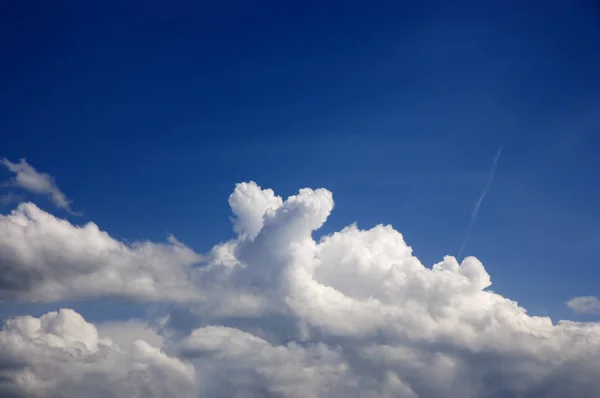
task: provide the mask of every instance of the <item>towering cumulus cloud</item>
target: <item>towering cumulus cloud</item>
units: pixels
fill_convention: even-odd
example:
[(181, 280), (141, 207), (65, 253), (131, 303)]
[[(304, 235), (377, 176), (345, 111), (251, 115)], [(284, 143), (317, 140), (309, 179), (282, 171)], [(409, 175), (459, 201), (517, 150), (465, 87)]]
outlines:
[[(68, 309), (37, 318), (23, 317), (8, 321), (0, 335), (3, 390), (24, 396), (76, 396), (83, 390), (100, 396), (290, 397), (529, 397), (595, 397), (600, 388), (600, 323), (553, 322), (548, 318), (531, 316), (515, 302), (489, 290), (491, 279), (481, 262), (470, 256), (460, 263), (451, 255), (428, 268), (417, 259), (399, 232), (384, 224), (364, 231), (353, 224), (316, 242), (311, 234), (323, 225), (334, 206), (332, 193), (324, 189), (304, 189), (285, 200), (251, 182), (238, 185), (229, 199), (237, 238), (218, 244), (203, 258), (174, 243), (160, 250), (145, 252), (144, 261), (120, 264), (121, 257), (99, 256), (98, 249), (113, 245), (136, 259), (138, 248), (121, 245), (94, 227), (87, 242), (104, 241), (76, 252), (96, 273), (108, 267), (116, 276), (161, 275), (169, 262), (183, 270), (174, 280), (186, 286), (187, 296), (157, 324), (164, 343), (161, 347), (124, 337), (122, 347), (98, 335), (99, 330)], [(40, 259), (40, 247), (29, 255), (7, 231), (0, 238), (3, 267), (19, 276), (19, 270), (34, 268), (28, 284), (12, 285), (12, 298), (34, 297), (35, 288), (49, 283), (63, 294), (73, 291), (73, 280), (87, 275), (78, 267)], [(22, 207), (2, 220), (2, 230), (20, 228), (50, 214), (27, 215), (31, 209)], [(61, 220), (50, 219), (73, 234), (57, 233), (53, 241), (55, 245), (75, 236), (74, 227)], [(172, 286), (158, 278), (166, 287), (155, 299), (172, 300)], [(154, 293), (125, 295), (131, 299), (146, 300)], [(204, 265), (187, 269), (187, 263), (201, 259)], [(118, 324), (110, 326), (111, 334), (118, 336)], [(61, 361), (57, 369), (48, 365), (57, 359)], [(114, 372), (106, 363), (117, 364)], [(152, 261), (152, 267), (137, 265)]]

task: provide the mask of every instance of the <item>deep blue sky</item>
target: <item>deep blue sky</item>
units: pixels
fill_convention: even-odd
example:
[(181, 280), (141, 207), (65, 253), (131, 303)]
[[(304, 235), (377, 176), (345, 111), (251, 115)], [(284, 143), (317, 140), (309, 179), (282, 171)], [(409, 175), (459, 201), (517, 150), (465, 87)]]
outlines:
[(323, 230), (330, 232), (355, 221), (364, 228), (387, 222), (399, 230), (425, 264), (430, 265), (459, 250), (473, 206), (481, 191), (496, 150), (505, 145), (494, 183), (484, 203), (465, 254), (479, 256), (492, 276), (493, 289), (519, 302), (535, 314), (574, 318), (563, 303), (573, 295), (600, 295), (598, 252), (600, 243), (600, 7), (592, 1), (547, 1), (431, 2), (418, 6), (397, 1), (381, 2), (211, 2), (122, 2), (40, 1), (3, 3), (0, 12), (0, 111), (1, 157), (26, 158), (36, 169), (50, 173), (84, 216), (70, 217), (37, 200), (42, 207), (79, 224), (91, 220), (117, 238), (163, 240), (169, 232), (201, 252), (232, 235), (227, 198), (236, 182), (253, 180), (285, 197), (306, 186), (332, 189), (337, 207)]

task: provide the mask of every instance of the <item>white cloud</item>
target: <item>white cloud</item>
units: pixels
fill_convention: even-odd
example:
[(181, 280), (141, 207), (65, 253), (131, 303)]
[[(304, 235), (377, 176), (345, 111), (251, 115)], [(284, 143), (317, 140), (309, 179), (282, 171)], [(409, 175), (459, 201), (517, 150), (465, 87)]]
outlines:
[(95, 326), (87, 322), (74, 310), (64, 309), (57, 312), (50, 312), (38, 318), (28, 316), (18, 317), (7, 321), (0, 335), (0, 396), (23, 397), (51, 397), (62, 398), (84, 396), (92, 398), (109, 397), (121, 398), (130, 397), (194, 397), (196, 388), (194, 367), (167, 354), (143, 340), (136, 340), (125, 346), (120, 346), (99, 334)]
[(240, 396), (319, 397), (337, 391), (339, 396), (346, 396), (344, 386), (350, 375), (348, 365), (343, 361), (342, 354), (322, 344), (300, 346), (293, 342), (285, 346), (274, 346), (262, 339), (233, 328), (218, 326), (210, 326), (194, 330), (181, 344), (181, 354), (196, 367), (199, 385), (203, 387), (202, 396), (211, 397), (227, 397), (236, 396), (236, 392), (241, 392)]
[(243, 236), (253, 239), (263, 226), (263, 216), (267, 211), (279, 208), (283, 202), (281, 197), (275, 195), (273, 191), (269, 189), (262, 190), (256, 184), (252, 183), (240, 183), (229, 197), (229, 204), (235, 216), (233, 220), (235, 232)]
[[(392, 396), (406, 397), (593, 396), (600, 385), (593, 375), (600, 371), (600, 323), (553, 322), (549, 318), (532, 316), (516, 303), (489, 290), (491, 279), (482, 263), (472, 256), (459, 263), (450, 255), (430, 268), (423, 265), (404, 241), (403, 236), (390, 226), (379, 226), (363, 231), (354, 224), (317, 242), (310, 235), (323, 224), (334, 207), (329, 191), (304, 189), (276, 206), (265, 206), (264, 197), (274, 196), (246, 183), (238, 186), (232, 196), (245, 201), (246, 214), (253, 214), (255, 232), (216, 246), (211, 253), (211, 261), (198, 277), (206, 299), (192, 308), (203, 337), (216, 347), (209, 357), (230, 358), (230, 350), (236, 350), (235, 359), (220, 368), (242, 370), (251, 381), (249, 391), (255, 391), (257, 380), (262, 380), (262, 396), (293, 396), (293, 392), (277, 390), (278, 382), (257, 374), (256, 369), (269, 368), (250, 354), (254, 349), (240, 347), (257, 343), (250, 334), (277, 350), (285, 351), (292, 343), (307, 350), (319, 343), (336, 354), (340, 371), (331, 377), (331, 384), (305, 380), (301, 383), (318, 396)], [(209, 382), (218, 386), (227, 385), (224, 380), (213, 375)], [(312, 369), (313, 364), (303, 362), (302, 369)], [(213, 329), (211, 325), (222, 325), (231, 329)], [(188, 312), (185, 317), (189, 331), (190, 316)], [(348, 392), (340, 387), (354, 385)], [(173, 319), (170, 326), (181, 325)]]
[(574, 312), (581, 314), (600, 314), (600, 301), (597, 297), (593, 296), (582, 296), (573, 298), (566, 303)]
[[(550, 318), (531, 316), (517, 303), (489, 290), (492, 281), (483, 264), (472, 256), (459, 263), (451, 255), (429, 268), (422, 264), (397, 230), (383, 224), (364, 231), (354, 224), (315, 242), (311, 233), (321, 227), (334, 207), (332, 193), (324, 189), (303, 189), (286, 201), (252, 183), (238, 185), (230, 198), (237, 238), (216, 245), (206, 258), (206, 264), (191, 275), (183, 272), (177, 281), (188, 280), (192, 297), (162, 320), (160, 335), (166, 357), (178, 362), (172, 369), (194, 368), (197, 397), (408, 397), (412, 398), (449, 397), (595, 397), (600, 386), (600, 323), (552, 322)], [(175, 245), (167, 245), (169, 256), (159, 249), (149, 250), (143, 261), (122, 262), (121, 258), (97, 254), (114, 247), (137, 259), (137, 248), (122, 245), (91, 226), (78, 229), (63, 221), (57, 220), (42, 212), (31, 217), (37, 224), (49, 226), (44, 234), (24, 233), (0, 220), (0, 254), (28, 265), (43, 263), (40, 281), (64, 279), (87, 278), (78, 266), (60, 267), (45, 246), (58, 247), (77, 260), (68, 264), (103, 264), (91, 269), (117, 269), (132, 282), (140, 275), (161, 275), (164, 269), (157, 264), (173, 263), (188, 264), (180, 258), (195, 258), (193, 252)], [(132, 345), (132, 334), (157, 335), (141, 325), (115, 324), (107, 328), (99, 327), (126, 346)], [(27, 226), (26, 207), (9, 216), (13, 224)], [(83, 378), (80, 384), (92, 391), (100, 386)], [(63, 242), (74, 240), (81, 243), (80, 252)], [(32, 244), (51, 235), (51, 244)], [(47, 353), (30, 351), (31, 359)], [(26, 288), (24, 295), (34, 295), (32, 288)], [(94, 344), (80, 336), (76, 340)], [(76, 290), (84, 298), (85, 290)], [(156, 266), (141, 267), (149, 262)]]
[(22, 203), (8, 215), (0, 215), (0, 298), (31, 301), (52, 301), (109, 296), (148, 300), (191, 300), (197, 295), (190, 278), (191, 265), (199, 261), (201, 257), (172, 237), (164, 244), (141, 242), (127, 245), (112, 238), (92, 223), (79, 227), (45, 212), (31, 203)]
[(17, 175), (10, 181), (9, 185), (19, 187), (36, 194), (46, 194), (56, 206), (65, 210), (74, 215), (80, 215), (75, 212), (71, 209), (72, 201), (60, 190), (56, 184), (54, 177), (46, 173), (39, 172), (24, 159), (20, 159), (18, 163), (14, 163), (3, 157), (0, 163), (7, 167), (9, 171)]

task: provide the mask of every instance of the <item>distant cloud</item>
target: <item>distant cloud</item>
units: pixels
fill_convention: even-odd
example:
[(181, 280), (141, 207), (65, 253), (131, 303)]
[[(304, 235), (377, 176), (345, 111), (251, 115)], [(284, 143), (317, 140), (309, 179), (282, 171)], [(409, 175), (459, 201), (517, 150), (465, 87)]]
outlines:
[(8, 184), (10, 186), (15, 186), (36, 194), (47, 194), (52, 202), (58, 207), (63, 209), (74, 215), (81, 214), (73, 211), (71, 207), (72, 202), (57, 186), (54, 178), (49, 174), (37, 171), (34, 167), (29, 164), (24, 158), (19, 160), (19, 163), (14, 163), (3, 157), (0, 162), (16, 175)]
[[(147, 242), (126, 245), (115, 240), (92, 223), (78, 228), (27, 203), (0, 219), (0, 291), (5, 299), (38, 299), (46, 301), (116, 295), (137, 300), (176, 301), (158, 312), (154, 332), (141, 320), (93, 325), (71, 309), (35, 317), (18, 317), (8, 321), (0, 333), (0, 396), (37, 397), (105, 396), (191, 397), (397, 397), (402, 398), (595, 397), (600, 387), (600, 323), (563, 321), (555, 323), (548, 317), (532, 316), (515, 302), (488, 289), (492, 279), (479, 259), (469, 256), (460, 263), (450, 255), (430, 267), (421, 263), (400, 233), (387, 224), (364, 230), (353, 224), (315, 241), (311, 235), (325, 223), (334, 207), (333, 193), (325, 189), (302, 189), (286, 199), (252, 182), (237, 185), (229, 200), (233, 214), (235, 238), (216, 244), (204, 258), (174, 240), (164, 245)], [(201, 259), (202, 267), (190, 266)]]
[(575, 312), (579, 314), (600, 314), (600, 301), (597, 297), (593, 296), (582, 296), (573, 298), (567, 302), (567, 305)]

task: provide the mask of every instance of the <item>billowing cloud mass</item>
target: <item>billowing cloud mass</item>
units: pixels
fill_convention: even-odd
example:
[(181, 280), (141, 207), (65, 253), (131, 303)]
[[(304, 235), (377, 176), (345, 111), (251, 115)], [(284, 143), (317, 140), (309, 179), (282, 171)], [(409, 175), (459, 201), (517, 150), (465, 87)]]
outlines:
[(600, 314), (600, 301), (597, 297), (593, 296), (582, 296), (573, 298), (566, 303), (571, 309), (577, 313), (582, 314)]
[(53, 177), (47, 173), (39, 172), (24, 159), (20, 159), (18, 163), (14, 163), (3, 157), (0, 161), (9, 171), (16, 175), (8, 184), (10, 186), (15, 186), (36, 194), (46, 194), (54, 205), (67, 211), (72, 214), (79, 214), (71, 209), (72, 202), (58, 187)]
[(41, 397), (56, 398), (87, 397), (93, 398), (116, 397), (120, 398), (141, 397), (178, 397), (189, 398), (194, 397), (196, 392), (195, 373), (193, 366), (167, 354), (143, 340), (138, 339), (126, 346), (119, 346), (110, 339), (99, 335), (96, 327), (86, 321), (74, 310), (64, 309), (57, 312), (50, 312), (38, 318), (27, 316), (18, 317), (8, 321), (0, 333), (0, 397)]
[(199, 261), (200, 256), (171, 236), (166, 244), (139, 242), (129, 245), (115, 240), (93, 223), (88, 223), (81, 227), (75, 226), (40, 209), (32, 203), (22, 203), (8, 215), (0, 215), (0, 299), (31, 301), (54, 301), (100, 297), (123, 297), (144, 300), (169, 300), (178, 301), (193, 299), (197, 294), (190, 280), (191, 265)]
[[(17, 318), (3, 327), (0, 354), (5, 388), (30, 396), (77, 396), (79, 391), (102, 392), (103, 396), (145, 396), (156, 390), (161, 396), (230, 397), (474, 397), (595, 397), (600, 387), (600, 323), (552, 322), (550, 318), (531, 316), (515, 302), (489, 290), (492, 280), (481, 262), (472, 256), (459, 263), (450, 255), (431, 267), (424, 266), (394, 227), (381, 225), (363, 231), (353, 224), (316, 242), (311, 235), (325, 222), (334, 206), (332, 193), (324, 189), (303, 189), (285, 200), (253, 183), (239, 184), (229, 199), (234, 215), (235, 239), (217, 244), (188, 278), (194, 297), (179, 304), (155, 324), (160, 339), (151, 344), (132, 339), (130, 331), (140, 325), (122, 326), (130, 332), (119, 333), (119, 324), (105, 330), (120, 340), (125, 349), (91, 336), (98, 330), (70, 311), (68, 319), (78, 319), (80, 332), (64, 332), (70, 328), (39, 327), (36, 318)], [(91, 226), (86, 245), (102, 236), (104, 245), (89, 245), (77, 252), (81, 259), (90, 258), (96, 273), (108, 268), (117, 275), (124, 270), (132, 281), (137, 274), (161, 275), (163, 263), (177, 262), (159, 250), (144, 257), (146, 261), (114, 266), (122, 258), (99, 255), (98, 247), (122, 245)], [(42, 260), (19, 248), (24, 235), (10, 242), (8, 231), (1, 238), (3, 253), (15, 245), (12, 261), (21, 267), (40, 264), (64, 275), (60, 279), (44, 270), (41, 277), (14, 288), (14, 297), (35, 295), (34, 290), (51, 280), (53, 288), (63, 289), (63, 279), (87, 277), (78, 267)], [(28, 224), (20, 219), (52, 217), (43, 213), (27, 217), (31, 204), (10, 215), (18, 226)], [(58, 231), (52, 241), (55, 246), (77, 235)], [(137, 375), (122, 378), (105, 369), (106, 360), (117, 365), (119, 374)], [(49, 358), (63, 360), (57, 370), (47, 366)], [(129, 256), (136, 257), (136, 248), (121, 247)], [(70, 232), (74, 226), (52, 219)], [(154, 268), (140, 266), (157, 257)], [(143, 369), (154, 376), (140, 375), (133, 370)], [(169, 246), (167, 252), (186, 249)], [(47, 253), (36, 246), (32, 253)], [(53, 312), (39, 319), (58, 317)], [(105, 380), (117, 380), (106, 387)]]

